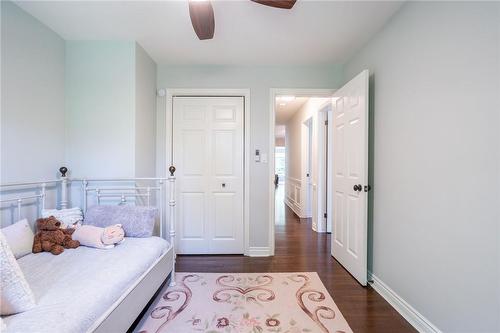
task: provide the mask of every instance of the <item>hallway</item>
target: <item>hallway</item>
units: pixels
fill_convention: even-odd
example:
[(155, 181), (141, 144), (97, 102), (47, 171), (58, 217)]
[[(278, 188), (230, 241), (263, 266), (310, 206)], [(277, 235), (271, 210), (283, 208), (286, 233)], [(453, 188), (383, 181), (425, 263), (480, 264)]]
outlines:
[[(370, 287), (362, 288), (330, 254), (330, 234), (314, 232), (311, 228), (311, 223), (309, 219), (299, 219), (283, 202), (278, 191), (276, 199), (275, 253), (275, 257), (249, 257), (238, 255), (201, 256), (178, 256), (177, 263), (177, 271), (183, 272), (317, 272), (325, 286), (331, 295), (354, 332), (384, 332), (416, 332), (412, 326), (402, 317), (377, 293)], [(283, 190), (281, 185), (277, 191)]]

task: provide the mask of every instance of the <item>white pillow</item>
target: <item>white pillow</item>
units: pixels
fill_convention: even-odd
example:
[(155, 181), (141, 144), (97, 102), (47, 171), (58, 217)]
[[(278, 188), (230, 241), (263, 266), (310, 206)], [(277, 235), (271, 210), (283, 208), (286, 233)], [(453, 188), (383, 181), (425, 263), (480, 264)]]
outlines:
[(72, 207), (74, 208), (60, 209), (61, 210), (53, 209), (46, 209), (42, 210), (42, 217), (47, 218), (53, 216), (63, 224), (61, 228), (71, 227), (75, 224), (80, 224), (83, 220), (83, 215), (82, 210), (78, 207)]
[(114, 248), (114, 244), (106, 245), (102, 242), (102, 236), (104, 232), (104, 228), (90, 225), (83, 225), (76, 228), (72, 235), (72, 239), (79, 241), (82, 246), (92, 247), (100, 249), (109, 249)]
[(33, 243), (34, 239), (34, 234), (26, 218), (13, 224), (1, 229), (6, 239), (8, 244), (16, 259), (18, 259), (32, 252)]
[(10, 315), (29, 310), (35, 306), (35, 297), (28, 284), (2, 232), (0, 232), (0, 283), (1, 287), (0, 304), (0, 315)]

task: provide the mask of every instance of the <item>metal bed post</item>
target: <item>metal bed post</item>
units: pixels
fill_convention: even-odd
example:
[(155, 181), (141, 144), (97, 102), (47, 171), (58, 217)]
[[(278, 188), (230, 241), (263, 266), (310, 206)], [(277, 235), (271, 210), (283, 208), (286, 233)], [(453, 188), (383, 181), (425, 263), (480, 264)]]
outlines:
[(68, 180), (66, 176), (66, 174), (68, 170), (66, 167), (61, 167), (59, 170), (61, 174), (61, 193), (60, 208), (62, 209), (66, 209), (68, 205), (68, 194), (67, 190)]
[(40, 196), (41, 202), (41, 208), (39, 214), (38, 212), (38, 217), (41, 217), (43, 212), (44, 209), (45, 211), (46, 201), (46, 185), (47, 184), (43, 183), (41, 185), (41, 192)]
[(165, 237), (163, 229), (164, 229), (163, 222), (164, 207), (165, 205), (163, 201), (164, 192), (163, 194), (163, 192), (165, 187), (164, 185), (164, 181), (159, 179), (158, 184), (159, 189), (158, 192), (158, 197), (154, 198), (156, 199), (156, 203), (159, 207), (159, 219), (160, 219), (159, 223), (160, 237), (165, 239), (167, 237)]
[(88, 181), (85, 179), (83, 179), (82, 181), (83, 199), (82, 197), (83, 203), (83, 212), (85, 215), (85, 213), (87, 209), (87, 189)]
[(174, 166), (170, 166), (169, 169), (170, 175), (168, 178), (170, 185), (170, 196), (169, 200), (170, 218), (170, 242), (172, 247), (173, 255), (173, 267), (171, 275), (170, 286), (176, 286), (175, 277), (175, 265), (176, 261), (175, 244), (175, 237), (176, 233), (175, 228), (175, 207), (176, 203), (175, 196), (175, 178), (174, 174), (176, 169)]
[(20, 198), (21, 199), (17, 199), (17, 203), (18, 217), (17, 219), (19, 220), (17, 221), (21, 220), (21, 215), (22, 217), (21, 213), (22, 203), (22, 199)]

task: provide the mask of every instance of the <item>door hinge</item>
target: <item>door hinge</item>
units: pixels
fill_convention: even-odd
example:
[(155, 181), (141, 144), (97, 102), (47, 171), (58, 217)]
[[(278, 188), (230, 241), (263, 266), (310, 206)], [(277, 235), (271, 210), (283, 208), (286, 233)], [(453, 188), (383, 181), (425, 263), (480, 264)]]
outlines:
[(324, 218), (327, 218), (327, 213), (324, 213)]
[(324, 123), (326, 125), (328, 125), (328, 120), (325, 120)]
[(369, 185), (365, 185), (364, 188), (364, 192), (367, 192), (371, 190), (371, 186)]

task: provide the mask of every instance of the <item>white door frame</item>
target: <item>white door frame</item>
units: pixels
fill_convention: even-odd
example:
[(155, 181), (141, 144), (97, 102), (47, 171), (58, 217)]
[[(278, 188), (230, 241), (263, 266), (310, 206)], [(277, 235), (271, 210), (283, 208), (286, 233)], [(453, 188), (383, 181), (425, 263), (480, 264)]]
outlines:
[(269, 133), (269, 177), (268, 175), (269, 191), (269, 241), (270, 255), (275, 255), (275, 236), (274, 232), (275, 218), (275, 199), (273, 194), (275, 190), (274, 182), (275, 164), (275, 158), (274, 154), (275, 150), (275, 116), (276, 112), (275, 107), (275, 100), (277, 96), (284, 95), (289, 95), (299, 97), (318, 97), (327, 98), (332, 96), (336, 89), (313, 89), (291, 88), (271, 88), (270, 92)]
[[(329, 121), (329, 118), (332, 111), (332, 104), (331, 100), (326, 102), (319, 107), (317, 127), (318, 125), (318, 152), (317, 156), (318, 162), (317, 189), (317, 207), (318, 211), (315, 231), (321, 233), (328, 232), (327, 226), (329, 221), (328, 219), (331, 219), (331, 210), (326, 199), (328, 190), (326, 180), (329, 176), (326, 166), (327, 159), (330, 160), (330, 154), (324, 154), (326, 150), (327, 128), (326, 130), (325, 121)], [(331, 161), (328, 161), (328, 167), (331, 168)], [(327, 213), (327, 219), (324, 218), (324, 213)], [(331, 142), (331, 138), (329, 135), (328, 138), (329, 143)]]
[[(214, 89), (178, 88), (166, 88), (166, 95), (166, 161), (172, 163), (172, 159), (173, 107), (173, 98), (182, 96), (187, 97), (243, 97), (244, 101), (244, 190), (243, 194), (244, 208), (243, 220), (244, 226), (244, 255), (249, 255), (249, 215), (250, 210), (249, 202), (250, 194), (249, 196), (250, 154), (250, 89)], [(166, 165), (166, 174), (169, 175), (169, 165)]]
[(300, 196), (304, 204), (301, 212), (304, 218), (313, 218), (313, 199), (314, 185), (312, 181), (313, 170), (312, 169), (312, 147), (313, 125), (313, 115), (302, 122), (301, 139), (301, 192)]

